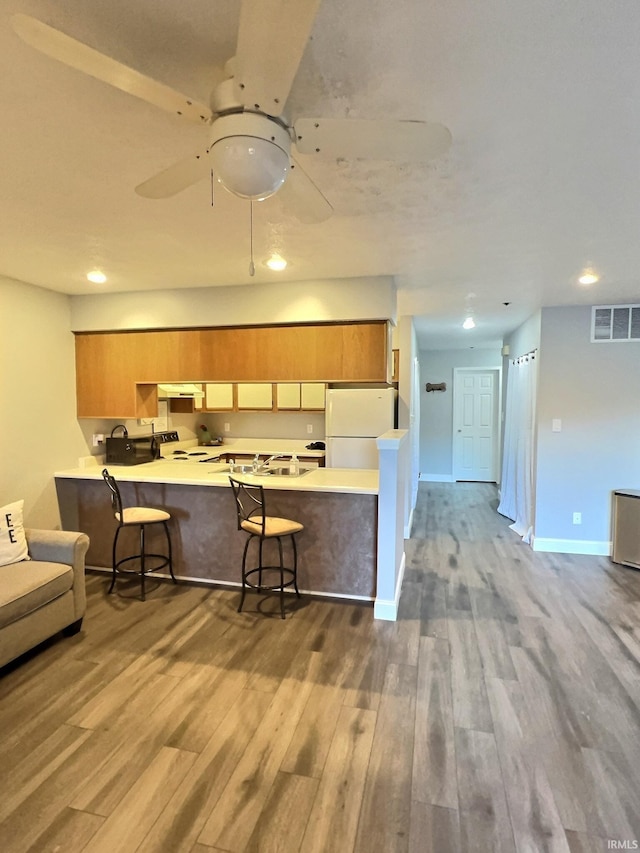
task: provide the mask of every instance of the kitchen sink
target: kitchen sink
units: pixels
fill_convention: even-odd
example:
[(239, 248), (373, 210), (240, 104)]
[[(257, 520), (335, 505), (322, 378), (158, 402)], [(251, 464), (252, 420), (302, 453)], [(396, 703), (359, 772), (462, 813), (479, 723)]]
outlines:
[(229, 473), (240, 474), (249, 474), (253, 473), (253, 469), (251, 464), (238, 464), (236, 465), (230, 465), (223, 469), (223, 471), (228, 471)]
[(260, 477), (267, 476), (279, 476), (296, 477), (301, 476), (309, 472), (312, 468), (299, 467), (296, 474), (290, 473), (289, 466), (273, 466), (254, 472), (252, 465), (237, 464), (229, 466), (223, 470), (227, 471), (232, 474), (248, 475), (252, 475)]
[[(281, 467), (269, 468), (263, 473), (268, 474), (272, 474), (276, 476), (301, 476), (309, 472), (312, 468), (306, 468), (298, 467), (297, 473), (293, 474), (290, 471), (288, 466), (283, 466)], [(257, 475), (260, 476), (260, 471)]]

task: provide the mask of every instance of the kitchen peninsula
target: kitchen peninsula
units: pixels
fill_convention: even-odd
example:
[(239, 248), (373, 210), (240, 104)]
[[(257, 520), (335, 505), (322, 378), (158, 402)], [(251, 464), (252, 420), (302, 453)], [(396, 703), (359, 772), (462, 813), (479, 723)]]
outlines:
[[(373, 600), (376, 594), (378, 486), (378, 470), (340, 469), (319, 467), (307, 470), (299, 477), (242, 475), (242, 479), (260, 483), (265, 487), (268, 513), (294, 519), (304, 524), (304, 531), (298, 538), (299, 587), (301, 591), (355, 599)], [(166, 509), (172, 516), (171, 527), (176, 577), (187, 581), (239, 585), (241, 560), (245, 537), (237, 528), (235, 507), (229, 483), (229, 465), (225, 462), (180, 463), (167, 458), (133, 466), (112, 466), (110, 470), (119, 483), (125, 505), (138, 504)], [(102, 466), (94, 463), (88, 467), (56, 472), (55, 479), (63, 528), (83, 531), (89, 535), (91, 544), (87, 557), (87, 567), (110, 568), (114, 525), (108, 491), (101, 476)]]

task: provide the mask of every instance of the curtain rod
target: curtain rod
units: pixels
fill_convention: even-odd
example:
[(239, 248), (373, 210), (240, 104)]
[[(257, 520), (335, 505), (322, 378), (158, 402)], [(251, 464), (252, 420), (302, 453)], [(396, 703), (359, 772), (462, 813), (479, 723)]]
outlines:
[(538, 351), (536, 348), (512, 360), (512, 364), (520, 363), (524, 360), (528, 360), (530, 358), (534, 360)]

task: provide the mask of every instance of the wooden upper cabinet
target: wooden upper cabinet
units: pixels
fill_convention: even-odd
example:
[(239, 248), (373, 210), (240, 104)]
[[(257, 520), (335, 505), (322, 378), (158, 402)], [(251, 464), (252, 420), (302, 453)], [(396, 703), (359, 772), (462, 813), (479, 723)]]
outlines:
[(300, 383), (277, 383), (275, 390), (275, 405), (278, 410), (299, 410), (301, 406), (301, 388)]
[(173, 330), (76, 333), (76, 373), (78, 417), (115, 418), (132, 418), (150, 415), (153, 405), (148, 385), (160, 382), (343, 382), (387, 382), (388, 340), (386, 320), (366, 322)]
[(133, 370), (133, 366), (119, 347), (115, 338), (99, 335), (76, 335), (76, 377), (77, 411), (78, 417), (111, 417), (122, 418), (134, 416), (136, 405), (136, 388)]
[(273, 407), (273, 385), (270, 383), (242, 383), (237, 385), (237, 406), (238, 410), (266, 410), (271, 411)]
[(316, 383), (302, 383), (301, 388), (301, 408), (304, 410), (324, 410), (326, 403), (326, 388), (324, 384)]
[(232, 411), (234, 408), (234, 387), (232, 383), (209, 383), (205, 385), (205, 409), (216, 411)]
[(200, 351), (201, 338), (199, 330), (161, 330), (148, 332), (124, 333), (133, 337), (130, 346), (130, 354), (135, 364), (134, 371), (138, 382), (160, 381), (169, 382), (200, 382), (203, 378)]
[(387, 378), (387, 343), (386, 322), (380, 322), (281, 326), (250, 327), (201, 330), (200, 352), (204, 379), (211, 381), (259, 382), (385, 382)]

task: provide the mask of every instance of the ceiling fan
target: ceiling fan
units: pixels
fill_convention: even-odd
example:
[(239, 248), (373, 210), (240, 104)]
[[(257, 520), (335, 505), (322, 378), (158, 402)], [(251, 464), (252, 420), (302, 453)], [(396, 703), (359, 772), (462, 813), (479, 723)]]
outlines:
[(26, 43), (50, 57), (182, 118), (209, 127), (209, 140), (205, 150), (175, 164), (137, 186), (136, 193), (149, 198), (168, 198), (209, 175), (212, 167), (219, 181), (232, 193), (243, 198), (263, 200), (282, 188), (286, 203), (303, 223), (327, 220), (333, 208), (291, 155), (292, 146), (300, 153), (329, 157), (359, 158), (423, 162), (444, 154), (451, 142), (451, 133), (442, 124), (408, 121), (299, 118), (292, 122), (285, 116), (285, 106), (321, 1), (317, 0), (242, 0), (236, 55), (225, 66), (226, 79), (212, 91), (210, 106), (204, 105), (74, 39), (64, 33), (27, 15), (12, 15), (12, 28)]

